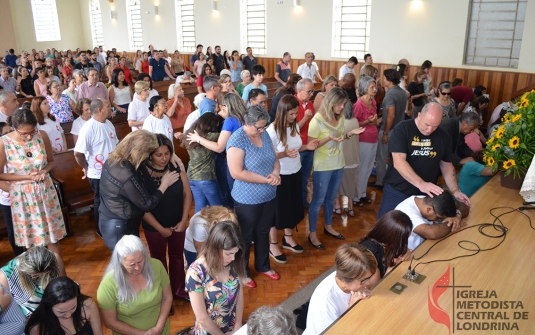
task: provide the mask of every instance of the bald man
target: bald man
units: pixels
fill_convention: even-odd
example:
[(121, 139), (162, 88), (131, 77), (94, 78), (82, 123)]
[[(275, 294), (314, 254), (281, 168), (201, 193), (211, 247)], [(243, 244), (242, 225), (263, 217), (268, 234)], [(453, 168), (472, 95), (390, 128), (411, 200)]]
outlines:
[(408, 120), (400, 122), (392, 131), (389, 141), (389, 149), (393, 158), (393, 164), (389, 164), (384, 181), (383, 195), (378, 214), (378, 218), (393, 209), (404, 200), (411, 196), (418, 195), (427, 195), (431, 197), (442, 193), (443, 189), (436, 185), (438, 177), (442, 174), (449, 189), (456, 199), (470, 206), (469, 198), (459, 190), (455, 172), (452, 162), (451, 137), (439, 126), (442, 120), (442, 107), (436, 103), (427, 103), (415, 120)]

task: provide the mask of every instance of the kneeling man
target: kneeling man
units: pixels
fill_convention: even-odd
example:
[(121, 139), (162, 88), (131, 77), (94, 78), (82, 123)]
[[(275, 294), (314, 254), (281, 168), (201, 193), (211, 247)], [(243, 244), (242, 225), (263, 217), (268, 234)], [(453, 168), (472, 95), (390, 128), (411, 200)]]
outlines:
[(469, 215), (469, 207), (461, 202), (456, 202), (450, 192), (444, 190), (440, 195), (436, 195), (432, 198), (428, 196), (412, 196), (397, 205), (395, 209), (403, 212), (409, 216), (413, 225), (413, 230), (408, 242), (408, 248), (412, 251), (426, 239), (436, 240), (444, 237), (450, 233), (458, 231), (460, 227), (464, 226), (467, 223), (462, 219)]

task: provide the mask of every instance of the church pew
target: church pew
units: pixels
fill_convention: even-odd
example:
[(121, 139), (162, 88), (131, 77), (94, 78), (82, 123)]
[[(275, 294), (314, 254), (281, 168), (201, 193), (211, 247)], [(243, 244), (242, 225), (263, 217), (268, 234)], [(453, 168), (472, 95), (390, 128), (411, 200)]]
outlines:
[(77, 164), (72, 150), (68, 150), (68, 151), (54, 155), (55, 167), (51, 172), (54, 180), (56, 180), (61, 186), (62, 198), (69, 211), (74, 211), (77, 209), (93, 204), (94, 194), (92, 189), (89, 183), (86, 179), (82, 179), (83, 175), (82, 168)]

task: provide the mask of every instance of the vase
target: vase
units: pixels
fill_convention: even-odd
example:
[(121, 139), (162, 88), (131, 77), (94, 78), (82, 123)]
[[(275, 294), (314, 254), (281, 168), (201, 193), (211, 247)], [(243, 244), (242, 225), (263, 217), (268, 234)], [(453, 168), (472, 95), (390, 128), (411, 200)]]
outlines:
[(504, 176), (505, 172), (506, 171), (500, 171), (501, 185), (501, 186), (506, 188), (520, 190), (524, 181), (525, 175), (525, 173), (521, 173), (519, 178), (515, 178), (513, 173), (511, 172), (508, 176)]

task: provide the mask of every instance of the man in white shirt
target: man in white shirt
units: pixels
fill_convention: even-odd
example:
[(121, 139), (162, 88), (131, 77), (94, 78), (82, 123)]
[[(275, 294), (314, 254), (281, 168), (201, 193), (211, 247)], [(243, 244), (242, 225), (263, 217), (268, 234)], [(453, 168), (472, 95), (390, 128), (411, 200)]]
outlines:
[(350, 307), (360, 300), (368, 299), (371, 295), (370, 288), (376, 284), (378, 280), (371, 279), (373, 275), (377, 270), (377, 261), (373, 253), (363, 246), (355, 242), (355, 243), (341, 245), (337, 250), (335, 254), (335, 264), (336, 270), (322, 281), (315, 289), (310, 301), (307, 317), (306, 328), (303, 335), (318, 335), (326, 329)]
[(349, 58), (349, 60), (340, 68), (339, 75), (339, 80), (341, 80), (347, 73), (351, 73), (355, 75), (356, 78), (356, 73), (354, 72), (354, 68), (358, 63), (358, 61), (356, 57), (353, 56)]
[(363, 66), (361, 67), (359, 75), (362, 75), (363, 73), (364, 68), (368, 65), (372, 66), (373, 64), (373, 60), (372, 55), (368, 53), (364, 55), (364, 60), (365, 62)]
[(80, 130), (78, 138), (74, 150), (75, 159), (79, 165), (83, 168), (84, 174), (83, 179), (87, 178), (95, 194), (94, 203), (94, 214), (96, 231), (98, 235), (102, 237), (99, 228), (99, 213), (100, 197), (99, 186), (101, 173), (109, 153), (115, 149), (118, 141), (114, 125), (107, 119), (111, 117), (111, 107), (108, 101), (104, 99), (96, 99), (91, 101), (90, 108), (93, 117), (85, 123)]
[[(458, 231), (463, 226), (467, 224), (463, 219), (469, 214), (469, 207), (461, 202), (455, 202), (453, 197), (449, 191), (443, 191), (440, 195), (436, 195), (432, 198), (428, 196), (412, 196), (397, 205), (395, 209), (403, 212), (409, 216), (413, 225), (413, 230), (408, 242), (408, 248), (412, 251), (426, 239), (436, 240), (444, 237), (450, 233)], [(436, 222), (443, 219), (440, 223)]]
[(6, 122), (6, 121), (8, 117), (13, 115), (14, 111), (19, 108), (19, 104), (16, 95), (10, 92), (6, 91), (2, 91), (1, 93), (0, 91), (0, 122)]
[(314, 61), (315, 57), (313, 53), (308, 51), (305, 55), (305, 63), (300, 65), (298, 68), (297, 73), (303, 78), (307, 78), (313, 81), (314, 82), (316, 75), (321, 83), (323, 80), (319, 73), (319, 70), (317, 65)]

